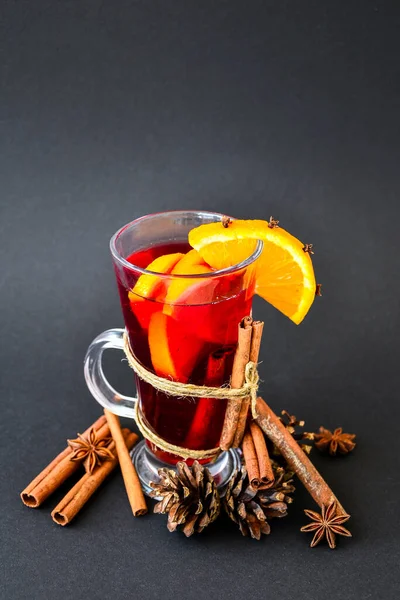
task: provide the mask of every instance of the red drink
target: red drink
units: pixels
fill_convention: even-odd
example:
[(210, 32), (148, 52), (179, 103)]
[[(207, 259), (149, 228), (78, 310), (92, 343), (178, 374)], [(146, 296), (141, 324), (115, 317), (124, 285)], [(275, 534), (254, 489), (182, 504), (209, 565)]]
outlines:
[[(245, 283), (245, 269), (222, 275), (195, 279), (180, 278), (179, 283), (181, 292), (171, 298), (171, 286), (176, 285), (172, 276), (159, 276), (152, 295), (145, 297), (140, 296), (133, 291), (140, 274), (127, 266), (116, 270), (117, 280), (125, 322), (133, 352), (146, 368), (161, 376), (170, 377), (178, 381), (200, 385), (219, 386), (229, 382), (236, 343), (238, 324), (243, 317), (250, 314), (253, 291), (252, 287)], [(218, 446), (223, 423), (226, 404), (224, 400), (205, 398), (198, 399), (172, 397), (156, 391), (153, 387), (137, 378), (137, 386), (143, 415), (148, 424), (161, 438), (175, 445), (192, 449), (210, 449)], [(188, 244), (171, 242), (135, 252), (125, 259), (131, 264), (144, 270), (157, 257), (179, 252), (186, 253), (190, 248)], [(158, 458), (174, 465), (180, 458), (149, 445)]]

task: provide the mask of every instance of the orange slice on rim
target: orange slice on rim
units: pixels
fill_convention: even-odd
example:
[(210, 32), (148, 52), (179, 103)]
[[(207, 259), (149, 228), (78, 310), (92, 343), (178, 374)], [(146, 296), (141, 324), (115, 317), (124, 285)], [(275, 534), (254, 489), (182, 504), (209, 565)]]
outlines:
[(189, 232), (189, 243), (210, 266), (217, 270), (237, 264), (244, 260), (255, 251), (257, 240), (262, 240), (264, 244), (263, 252), (255, 264), (256, 293), (266, 300), (298, 325), (307, 314), (315, 297), (316, 285), (312, 261), (303, 243), (282, 228), (270, 225), (266, 220), (233, 220), (226, 227), (219, 222), (202, 225)]

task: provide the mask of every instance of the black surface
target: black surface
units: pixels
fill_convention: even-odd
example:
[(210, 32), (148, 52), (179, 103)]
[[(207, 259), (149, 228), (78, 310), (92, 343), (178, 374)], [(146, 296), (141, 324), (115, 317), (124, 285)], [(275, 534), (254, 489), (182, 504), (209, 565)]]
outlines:
[[(399, 73), (399, 10), (397, 2), (203, 2), (68, 2), (34, 0), (2, 3), (1, 180), (1, 296), (1, 500), (0, 538), (2, 574), (1, 599), (205, 598), (397, 598), (399, 593), (399, 371), (398, 352), (400, 283), (398, 254), (400, 94)], [(224, 520), (194, 540), (166, 532), (164, 517), (132, 518), (119, 474), (108, 481), (69, 529), (52, 523), (49, 512), (64, 492), (60, 491), (37, 512), (22, 506), (18, 494), (78, 430), (84, 429), (101, 412), (85, 388), (81, 363), (87, 346), (98, 332), (122, 323), (107, 242), (119, 226), (142, 214), (172, 208), (215, 209), (238, 217), (267, 218), (272, 214), (301, 239), (315, 244), (315, 268), (324, 293), (299, 329), (267, 305), (256, 301), (256, 315), (266, 321), (262, 371), (264, 393), (276, 410), (287, 408), (305, 419), (309, 430), (323, 424), (359, 434), (355, 454), (337, 461), (315, 455), (315, 462), (351, 515), (352, 540), (344, 540), (334, 553), (324, 546), (309, 550), (309, 537), (298, 530), (306, 520), (301, 510), (314, 505), (301, 486), (289, 518), (273, 523), (272, 535), (260, 543), (242, 538), (233, 525)], [(129, 389), (130, 373), (115, 360), (108, 370)]]

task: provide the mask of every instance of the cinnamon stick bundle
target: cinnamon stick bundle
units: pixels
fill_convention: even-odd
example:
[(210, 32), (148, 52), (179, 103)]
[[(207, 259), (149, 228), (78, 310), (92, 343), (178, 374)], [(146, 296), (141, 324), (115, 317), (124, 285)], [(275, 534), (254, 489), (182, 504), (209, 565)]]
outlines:
[(336, 502), (336, 515), (346, 515), (346, 512), (328, 485), (322, 477), (299, 445), (284, 425), (262, 398), (257, 398), (257, 416), (256, 420), (258, 424), (267, 436), (274, 444), (285, 459), (289, 466), (296, 474), (320, 508), (325, 507), (334, 502)]
[[(86, 472), (83, 476), (54, 509), (51, 514), (53, 520), (58, 524), (64, 526), (70, 523), (106, 478), (115, 468), (118, 464), (118, 459), (117, 457), (110, 461), (106, 461), (96, 468), (92, 474)], [(127, 450), (130, 450), (138, 440), (138, 435), (127, 429), (123, 429), (122, 434)], [(115, 451), (115, 443), (112, 439), (107, 446), (108, 450)]]
[(260, 484), (260, 477), (259, 464), (252, 436), (250, 431), (246, 431), (243, 440), (242, 448), (245, 462), (250, 483), (253, 488), (258, 488)]
[(250, 431), (255, 450), (257, 456), (260, 478), (260, 486), (261, 484), (264, 490), (273, 485), (275, 478), (264, 435), (259, 426), (254, 421), (250, 425)]
[(249, 479), (251, 486), (255, 488), (261, 487), (265, 490), (272, 485), (275, 481), (273, 470), (265, 440), (264, 435), (259, 426), (255, 423), (251, 423), (244, 435), (242, 443), (242, 449)]
[[(247, 420), (250, 403), (250, 397), (242, 399), (239, 415), (237, 426), (232, 445), (235, 448), (239, 447), (245, 431)], [(264, 323), (260, 321), (253, 321), (252, 326), (252, 331), (250, 347), (249, 360), (257, 364), (259, 356)]]
[(147, 507), (140, 481), (129, 454), (130, 449), (125, 442), (123, 433), (118, 416), (106, 409), (104, 411), (115, 445), (128, 497), (132, 510), (134, 516), (140, 516), (147, 513)]
[[(20, 496), (24, 504), (29, 507), (38, 507), (68, 478), (80, 468), (79, 462), (70, 461), (70, 458), (73, 453), (72, 448), (68, 446), (21, 492)], [(99, 440), (108, 437), (110, 433), (109, 427), (103, 414), (100, 418), (83, 433), (83, 437), (87, 437), (92, 427), (95, 431)]]
[[(245, 375), (245, 368), (250, 359), (250, 351), (252, 332), (252, 325), (253, 321), (251, 317), (247, 315), (240, 323), (238, 327), (238, 343), (233, 364), (231, 380), (231, 388), (237, 389), (243, 386)], [(222, 450), (228, 450), (232, 445), (235, 436), (241, 408), (242, 400), (238, 398), (230, 398), (227, 403), (226, 413), (220, 440), (220, 446)]]

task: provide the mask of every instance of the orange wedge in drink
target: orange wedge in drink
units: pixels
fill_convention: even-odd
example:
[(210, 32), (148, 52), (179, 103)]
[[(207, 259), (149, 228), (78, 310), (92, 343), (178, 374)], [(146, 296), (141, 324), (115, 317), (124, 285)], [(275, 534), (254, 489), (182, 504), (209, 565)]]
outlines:
[(262, 241), (264, 246), (262, 253), (255, 264), (256, 293), (297, 324), (301, 322), (308, 312), (315, 297), (316, 285), (312, 261), (305, 245), (285, 230), (268, 221), (258, 220), (234, 220), (224, 225), (220, 222), (201, 225), (189, 232), (189, 243), (212, 268), (218, 270), (240, 263), (254, 252), (258, 240)]
[[(193, 303), (198, 304), (203, 304), (212, 300), (212, 295), (214, 287), (214, 283), (207, 278), (194, 278), (186, 277), (184, 278), (176, 278), (170, 282), (165, 298), (163, 312), (168, 315), (173, 316), (175, 311), (174, 305), (190, 304)], [(172, 275), (193, 275), (210, 274), (212, 270), (196, 250), (191, 250), (180, 259), (172, 270)], [(188, 300), (192, 297), (192, 302)]]
[[(162, 304), (157, 302), (158, 297), (162, 294), (165, 288), (165, 284), (163, 279), (155, 274), (146, 273), (141, 275), (133, 288), (129, 291), (128, 296), (132, 311), (138, 320), (142, 328), (147, 329), (148, 327), (150, 318), (152, 313), (158, 310), (162, 310)], [(180, 253), (172, 253), (174, 254), (163, 255), (152, 261), (145, 269), (155, 273), (165, 274), (169, 274), (185, 254)]]
[(193, 274), (192, 267), (199, 266), (208, 267), (209, 270), (211, 270), (202, 257), (194, 248), (185, 254), (177, 261), (172, 269), (172, 274), (180, 275)]
[[(176, 304), (188, 302), (189, 295), (198, 304), (201, 293), (208, 281), (189, 277), (172, 279), (160, 287), (151, 289), (151, 295), (156, 294), (158, 300), (157, 305), (161, 310), (155, 311), (151, 314), (148, 326), (148, 340), (152, 364), (157, 375), (180, 381), (184, 383), (188, 381), (200, 354), (204, 342), (194, 336), (188, 327), (176, 314)], [(165, 273), (177, 275), (210, 273), (212, 270), (194, 249), (183, 255), (169, 255), (179, 258), (174, 262), (173, 258), (167, 265), (167, 260), (157, 263), (156, 267), (165, 269)], [(150, 283), (144, 280), (140, 290), (142, 294), (150, 290)], [(156, 259), (148, 269), (153, 270), (154, 264), (161, 259)], [(135, 291), (137, 285), (142, 282), (140, 277), (133, 291)], [(166, 260), (166, 256), (160, 258)], [(179, 335), (176, 334), (179, 327)]]
[[(141, 275), (133, 288), (129, 293), (129, 298), (135, 296), (139, 296), (142, 298), (156, 297), (160, 288), (163, 284), (162, 278), (152, 274), (147, 273), (142, 275)], [(175, 253), (171, 254), (160, 256), (151, 262), (145, 269), (154, 273), (169, 274), (173, 270), (176, 265), (185, 255), (181, 253)]]
[(184, 328), (183, 323), (178, 336), (176, 329), (178, 325), (175, 319), (162, 312), (155, 312), (151, 317), (148, 330), (148, 340), (152, 364), (157, 375), (164, 378), (171, 379), (185, 383), (189, 380), (196, 363), (200, 356), (200, 352), (202, 347), (202, 342), (192, 336), (190, 332)]

